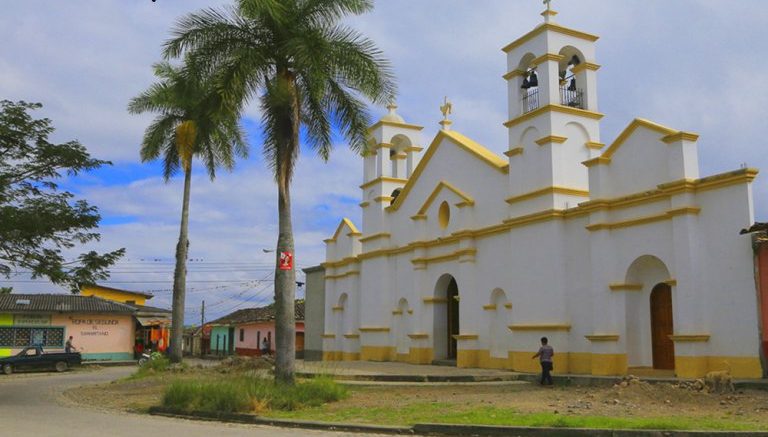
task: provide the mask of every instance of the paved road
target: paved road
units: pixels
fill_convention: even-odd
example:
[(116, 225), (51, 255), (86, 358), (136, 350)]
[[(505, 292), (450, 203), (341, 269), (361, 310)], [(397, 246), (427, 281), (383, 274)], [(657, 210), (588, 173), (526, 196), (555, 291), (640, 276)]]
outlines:
[(304, 436), (351, 436), (355, 434), (288, 429), (260, 426), (191, 421), (144, 415), (102, 411), (90, 408), (77, 406), (63, 400), (61, 394), (67, 389), (85, 384), (105, 382), (126, 376), (135, 369), (128, 367), (112, 367), (94, 371), (68, 372), (64, 374), (17, 374), (9, 377), (0, 375), (0, 437), (81, 437), (85, 436), (144, 437), (171, 437), (175, 436), (192, 437), (267, 436), (271, 437)]

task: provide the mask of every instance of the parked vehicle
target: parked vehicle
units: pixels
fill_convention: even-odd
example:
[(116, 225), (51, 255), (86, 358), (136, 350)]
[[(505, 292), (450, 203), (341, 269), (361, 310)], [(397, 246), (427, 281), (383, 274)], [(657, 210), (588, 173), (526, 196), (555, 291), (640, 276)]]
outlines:
[(45, 353), (40, 345), (25, 348), (15, 356), (0, 359), (0, 370), (7, 375), (9, 375), (16, 371), (55, 370), (58, 372), (63, 372), (70, 368), (81, 364), (82, 360), (80, 352), (72, 353), (59, 352), (53, 353)]
[(137, 362), (139, 366), (143, 366), (147, 363), (151, 361), (153, 361), (162, 357), (163, 355), (159, 352), (153, 352), (149, 351), (141, 354), (141, 356), (138, 360)]

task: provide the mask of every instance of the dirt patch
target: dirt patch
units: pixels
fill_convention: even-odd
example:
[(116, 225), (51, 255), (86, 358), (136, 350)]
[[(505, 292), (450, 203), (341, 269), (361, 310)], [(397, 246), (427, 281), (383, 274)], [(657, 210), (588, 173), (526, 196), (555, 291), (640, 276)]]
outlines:
[[(576, 416), (632, 417), (645, 418), (680, 416), (691, 418), (729, 419), (762, 427), (768, 426), (768, 392), (757, 390), (742, 390), (728, 394), (716, 394), (701, 390), (694, 384), (649, 383), (639, 380), (609, 387), (582, 387), (578, 386), (545, 388), (532, 384), (409, 386), (351, 386), (348, 399), (323, 406), (324, 411), (337, 412), (352, 408), (400, 408), (427, 403), (448, 404), (447, 408), (453, 411), (461, 411), (484, 406), (508, 409), (520, 413), (546, 413)], [(270, 369), (252, 367), (256, 365), (249, 362), (229, 362), (217, 367), (189, 369), (183, 372), (150, 376), (142, 379), (117, 381), (110, 384), (82, 387), (68, 391), (66, 395), (69, 399), (82, 404), (124, 411), (144, 411), (151, 406), (160, 404), (165, 387), (175, 378), (210, 378), (222, 373), (262, 374)]]

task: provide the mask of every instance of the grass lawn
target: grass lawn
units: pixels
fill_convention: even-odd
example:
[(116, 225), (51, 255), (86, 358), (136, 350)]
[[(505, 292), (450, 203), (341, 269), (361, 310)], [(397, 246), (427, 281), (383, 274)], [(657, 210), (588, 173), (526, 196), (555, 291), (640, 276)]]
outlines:
[(266, 417), (331, 422), (406, 426), (421, 423), (466, 424), (508, 426), (565, 427), (614, 429), (720, 430), (746, 431), (768, 430), (768, 391), (748, 390), (722, 395), (690, 390), (678, 385), (638, 383), (627, 387), (596, 387), (564, 386), (547, 389), (524, 383), (473, 385), (464, 384), (397, 386), (344, 386), (325, 378), (301, 381), (294, 388), (274, 384), (264, 368), (243, 366), (171, 369), (158, 362), (154, 367), (142, 370), (135, 376), (108, 384), (83, 387), (68, 391), (67, 396), (77, 402), (126, 411), (145, 412), (152, 406), (166, 405), (186, 410), (237, 411)]
[(277, 418), (349, 423), (367, 423), (385, 425), (411, 425), (419, 423), (471, 424), (476, 425), (589, 428), (618, 429), (714, 430), (736, 430), (743, 431), (768, 430), (766, 426), (741, 421), (706, 418), (694, 418), (677, 416), (657, 417), (630, 417), (582, 416), (564, 415), (549, 413), (521, 413), (509, 408), (477, 406), (463, 408), (457, 411), (454, 404), (442, 402), (410, 404), (399, 408), (390, 406), (374, 408), (349, 407), (331, 410), (324, 407), (292, 411), (274, 411), (264, 412), (260, 415)]

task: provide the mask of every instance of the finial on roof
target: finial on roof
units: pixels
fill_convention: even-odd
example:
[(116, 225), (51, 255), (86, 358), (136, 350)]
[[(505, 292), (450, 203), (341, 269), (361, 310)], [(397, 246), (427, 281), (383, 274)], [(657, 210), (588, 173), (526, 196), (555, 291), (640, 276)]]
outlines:
[(386, 115), (381, 118), (381, 121), (388, 121), (393, 122), (404, 123), (404, 119), (400, 115), (395, 112), (398, 107), (394, 102), (390, 102), (387, 106), (388, 112)]
[(553, 22), (554, 20), (554, 16), (558, 14), (555, 10), (551, 9), (551, 1), (553, 0), (543, 0), (544, 5), (546, 6), (546, 10), (541, 13), (541, 14), (544, 18), (545, 23)]
[(443, 120), (439, 122), (443, 130), (450, 130), (450, 126), (452, 123), (448, 117), (452, 112), (452, 104), (445, 95), (443, 104), (440, 106), (440, 110), (443, 116)]

